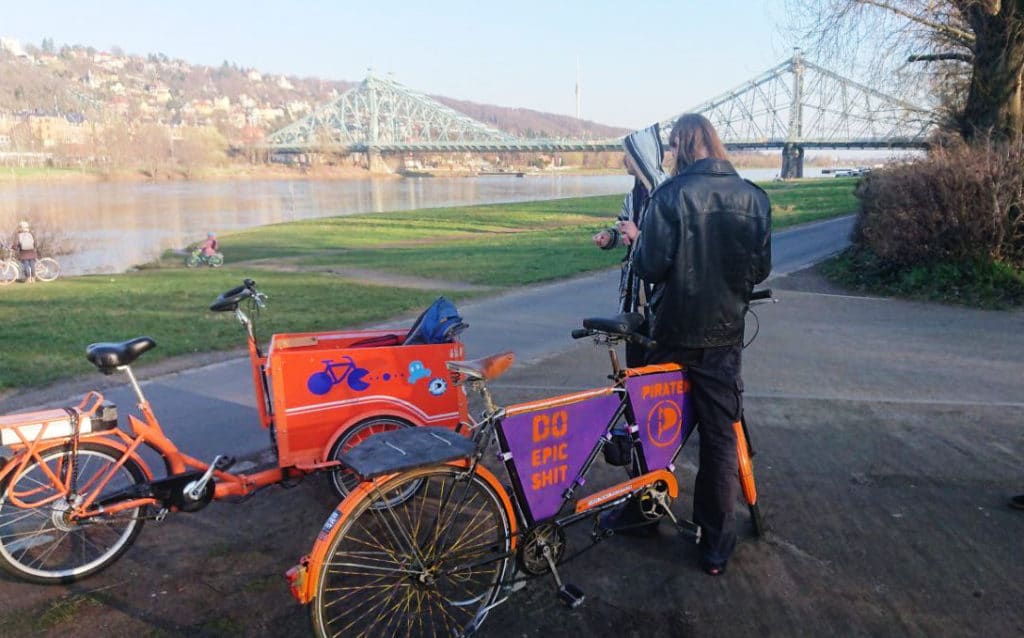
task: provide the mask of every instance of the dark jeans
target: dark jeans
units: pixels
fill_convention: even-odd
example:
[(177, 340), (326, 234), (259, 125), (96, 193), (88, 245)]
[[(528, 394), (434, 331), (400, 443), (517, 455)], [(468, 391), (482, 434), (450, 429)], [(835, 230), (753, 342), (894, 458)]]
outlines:
[(21, 260), (22, 271), (24, 279), (27, 281), (35, 275), (35, 267), (36, 259), (27, 259)]
[(734, 550), (736, 539), (734, 509), (739, 490), (736, 436), (733, 424), (740, 419), (742, 411), (741, 345), (715, 348), (701, 349), (676, 348), (655, 350), (648, 358), (648, 363), (678, 363), (686, 366), (691, 390), (691, 398), (700, 438), (699, 467), (695, 483), (693, 521), (702, 527), (701, 548), (705, 565), (720, 566), (726, 563)]

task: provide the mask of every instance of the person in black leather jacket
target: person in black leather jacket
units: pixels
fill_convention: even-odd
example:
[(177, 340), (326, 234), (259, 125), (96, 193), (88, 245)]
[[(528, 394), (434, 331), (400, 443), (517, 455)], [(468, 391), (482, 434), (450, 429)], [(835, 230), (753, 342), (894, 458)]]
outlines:
[(700, 438), (699, 468), (695, 484), (693, 521), (702, 527), (702, 567), (711, 575), (723, 573), (735, 546), (736, 534), (733, 512), (739, 488), (735, 430), (733, 425), (742, 415), (741, 358), (745, 316), (753, 286), (767, 278), (771, 268), (771, 206), (766, 192), (737, 175), (712, 124), (700, 114), (686, 114), (678, 119), (669, 137), (669, 147), (675, 154), (675, 175), (652, 193), (644, 219), (642, 232), (629, 222), (621, 222), (618, 230), (636, 244), (631, 257), (636, 274), (653, 285), (651, 308), (651, 336), (657, 344), (648, 357), (647, 364), (673, 362), (686, 366), (691, 388), (691, 398)]

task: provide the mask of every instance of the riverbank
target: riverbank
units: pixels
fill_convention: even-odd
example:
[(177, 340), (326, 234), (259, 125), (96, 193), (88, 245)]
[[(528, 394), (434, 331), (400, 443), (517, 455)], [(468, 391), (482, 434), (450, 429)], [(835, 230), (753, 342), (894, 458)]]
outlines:
[(291, 167), (273, 164), (239, 164), (222, 167), (212, 167), (199, 170), (186, 176), (178, 172), (159, 172), (153, 176), (139, 170), (123, 169), (112, 171), (102, 171), (91, 169), (36, 167), (0, 167), (0, 185), (15, 182), (166, 182), (248, 180), (315, 180), (400, 178), (400, 175), (370, 173), (367, 169), (353, 166), (327, 166)]
[[(156, 182), (220, 181), (237, 180), (352, 180), (429, 177), (478, 177), (482, 175), (538, 176), (563, 175), (618, 175), (623, 172), (618, 168), (592, 168), (580, 166), (552, 167), (541, 169), (526, 167), (501, 171), (482, 172), (470, 169), (425, 168), (418, 172), (372, 173), (362, 166), (318, 164), (310, 166), (238, 163), (219, 167), (204, 167), (187, 174), (177, 171), (160, 171), (155, 176), (141, 169), (120, 169), (108, 171), (91, 168), (18, 167), (0, 167), (0, 185), (21, 182)], [(780, 168), (771, 162), (735, 162), (736, 169), (778, 173)], [(806, 165), (811, 170), (822, 169), (829, 165)]]
[[(271, 299), (257, 326), (263, 336), (278, 332), (320, 331), (367, 324), (421, 309), (441, 293), (458, 301), (534, 283), (556, 280), (617, 266), (621, 251), (601, 251), (592, 246), (591, 235), (608, 224), (621, 203), (621, 195), (512, 204), (432, 209), (314, 219), (256, 228), (220, 237), (228, 264), (218, 269), (186, 269), (181, 259), (168, 257), (136, 272), (66, 278), (49, 284), (15, 284), (0, 288), (0, 322), (5, 328), (5, 360), (18, 363), (0, 368), (0, 393), (41, 386), (93, 372), (81, 353), (89, 342), (124, 340), (148, 333), (160, 346), (146, 357), (147, 366), (171, 357), (238, 348), (243, 334), (231, 317), (205, 310), (217, 295), (251, 276)], [(853, 180), (820, 180), (801, 183), (767, 185), (775, 207), (775, 228), (836, 216), (854, 210)], [(415, 278), (416, 286), (403, 285), (403, 278)]]

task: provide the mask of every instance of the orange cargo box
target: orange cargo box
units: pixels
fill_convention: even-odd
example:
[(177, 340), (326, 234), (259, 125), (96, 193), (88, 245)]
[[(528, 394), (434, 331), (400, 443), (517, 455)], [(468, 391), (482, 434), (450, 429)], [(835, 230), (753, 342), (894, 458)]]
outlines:
[(276, 334), (272, 338), (266, 359), (266, 371), (271, 392), (280, 467), (309, 466), (329, 461), (332, 447), (349, 428), (374, 418), (386, 417), (400, 419), (416, 426), (426, 425), (453, 428), (462, 420), (468, 420), (466, 396), (462, 389), (455, 386), (444, 362), (464, 359), (464, 346), (459, 341), (433, 345), (397, 345), (405, 336), (392, 330)]

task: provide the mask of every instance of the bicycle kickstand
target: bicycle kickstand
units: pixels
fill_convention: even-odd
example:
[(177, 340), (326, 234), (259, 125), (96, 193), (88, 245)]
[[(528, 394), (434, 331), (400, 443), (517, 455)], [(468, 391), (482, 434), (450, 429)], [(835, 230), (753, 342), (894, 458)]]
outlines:
[(570, 609), (574, 609), (580, 606), (585, 600), (585, 594), (581, 589), (570, 583), (563, 583), (559, 575), (554, 561), (552, 557), (552, 551), (549, 545), (544, 545), (542, 549), (543, 557), (547, 562), (558, 588), (558, 599)]

